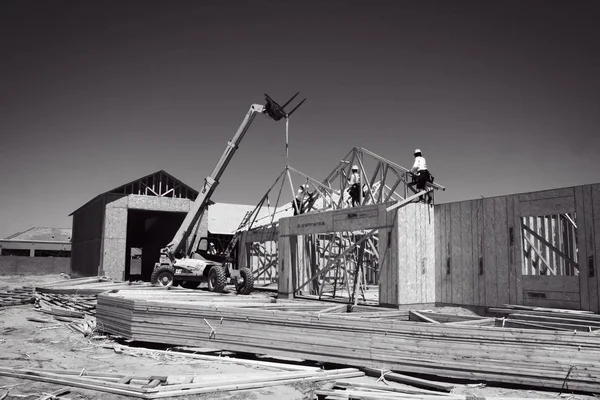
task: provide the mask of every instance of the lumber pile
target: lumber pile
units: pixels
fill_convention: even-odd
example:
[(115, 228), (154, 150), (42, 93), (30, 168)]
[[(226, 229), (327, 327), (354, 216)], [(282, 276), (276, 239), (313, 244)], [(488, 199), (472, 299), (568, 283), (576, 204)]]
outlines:
[(495, 318), (489, 318), (473, 315), (463, 315), (443, 313), (427, 310), (409, 310), (409, 320), (414, 321), (449, 324), (491, 326), (495, 326)]
[(504, 319), (495, 321), (497, 326), (511, 327), (529, 329), (543, 329), (559, 331), (571, 331), (600, 332), (600, 315), (587, 311), (582, 311), (548, 308), (523, 306), (515, 305), (505, 305), (501, 308), (488, 308), (488, 313), (499, 315), (504, 317)]
[(20, 288), (7, 289), (0, 291), (0, 308), (33, 303), (35, 299), (34, 291), (32, 287), (24, 287)]
[(411, 388), (385, 386), (385, 384), (371, 384), (358, 382), (342, 381), (337, 381), (316, 392), (317, 400), (335, 399), (372, 400), (455, 400), (469, 400), (473, 399), (482, 400), (535, 400), (535, 398), (525, 398), (487, 397), (479, 397), (455, 394), (446, 394), (433, 391)]
[(150, 292), (140, 290), (101, 294), (98, 298), (97, 315), (98, 327), (108, 333), (121, 336), (129, 340), (176, 345), (217, 348), (229, 351), (265, 354), (361, 367), (384, 368), (399, 372), (434, 375), (442, 377), (594, 392), (600, 390), (600, 335), (592, 333), (551, 331), (433, 323), (408, 322), (377, 318), (354, 318), (336, 313), (323, 312), (332, 306), (314, 302), (267, 302), (264, 298), (249, 296), (221, 296), (208, 293)]
[(319, 370), (267, 372), (258, 372), (243, 374), (229, 374), (170, 376), (143, 376), (125, 375), (112, 373), (75, 370), (60, 370), (24, 369), (0, 367), (0, 376), (26, 379), (92, 390), (144, 399), (154, 399), (238, 390), (260, 388), (302, 382), (334, 380), (357, 377), (365, 374), (354, 368), (348, 368), (325, 371)]
[(35, 289), (37, 293), (71, 295), (97, 295), (104, 292), (114, 290), (156, 289), (157, 290), (165, 290), (168, 288), (157, 286), (153, 286), (147, 282), (116, 282), (106, 277), (83, 277), (85, 278), (66, 279), (38, 286)]

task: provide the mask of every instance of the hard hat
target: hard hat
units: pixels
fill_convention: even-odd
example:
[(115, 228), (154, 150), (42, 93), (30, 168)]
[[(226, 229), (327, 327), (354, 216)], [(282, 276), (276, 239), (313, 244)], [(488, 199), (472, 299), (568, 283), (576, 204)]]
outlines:
[(214, 246), (214, 243), (212, 242), (209, 243), (210, 246)]
[(353, 165), (352, 168), (353, 172), (354, 170), (358, 171), (358, 169), (359, 169), (357, 165)]
[(421, 153), (421, 150), (419, 149), (415, 149), (414, 154)]

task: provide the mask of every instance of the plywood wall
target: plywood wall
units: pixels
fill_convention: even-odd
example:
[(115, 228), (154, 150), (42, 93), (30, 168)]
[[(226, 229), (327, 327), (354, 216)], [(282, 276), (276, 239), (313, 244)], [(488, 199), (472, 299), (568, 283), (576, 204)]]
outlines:
[[(513, 304), (580, 309), (600, 311), (600, 282), (596, 268), (597, 250), (600, 246), (600, 184), (583, 186), (495, 197), (436, 205), (434, 214), (435, 224), (435, 295), (438, 303), (491, 307)], [(523, 239), (521, 231), (521, 217), (553, 215), (562, 213), (571, 213), (576, 216), (578, 276), (536, 276), (523, 271)], [(532, 297), (532, 292), (543, 292), (544, 298)], [(553, 226), (546, 222), (548, 228)]]
[[(432, 304), (436, 302), (435, 234), (434, 208), (422, 203), (411, 203), (387, 215), (388, 223), (392, 222), (392, 229), (387, 232), (380, 230), (380, 258), (381, 266), (379, 303), (386, 305)], [(389, 242), (394, 244), (382, 250), (381, 245)]]
[(101, 253), (104, 223), (104, 214), (106, 201), (105, 197), (100, 197), (90, 204), (82, 208), (73, 214), (72, 227), (72, 239), (71, 272), (75, 277), (96, 276), (99, 274), (99, 268), (101, 264)]

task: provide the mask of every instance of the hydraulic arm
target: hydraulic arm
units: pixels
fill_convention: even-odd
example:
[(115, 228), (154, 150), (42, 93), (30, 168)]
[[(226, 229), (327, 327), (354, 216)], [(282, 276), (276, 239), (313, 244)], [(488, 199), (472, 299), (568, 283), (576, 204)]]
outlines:
[(208, 206), (211, 197), (218, 184), (222, 175), (236, 151), (240, 143), (251, 124), (257, 114), (264, 114), (276, 121), (289, 117), (306, 99), (302, 100), (299, 104), (288, 113), (284, 109), (298, 94), (297, 92), (291, 99), (282, 106), (278, 104), (266, 94), (266, 105), (253, 104), (250, 108), (232, 140), (228, 142), (224, 152), (211, 174), (205, 180), (203, 187), (183, 222), (171, 241), (161, 252), (161, 264), (169, 263), (170, 264), (174, 263), (176, 259), (190, 256), (195, 250), (188, 244), (196, 242), (190, 237), (194, 234), (194, 229)]

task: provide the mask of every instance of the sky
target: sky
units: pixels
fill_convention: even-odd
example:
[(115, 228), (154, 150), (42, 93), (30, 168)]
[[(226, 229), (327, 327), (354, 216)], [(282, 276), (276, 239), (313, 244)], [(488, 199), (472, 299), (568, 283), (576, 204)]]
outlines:
[[(420, 148), (436, 181), (448, 189), (435, 199), (444, 202), (600, 182), (600, 34), (598, 24), (600, 5), (595, 1), (399, 1), (276, 0), (232, 1), (53, 1), (3, 0), (0, 26), (0, 238), (36, 226), (71, 227), (70, 213), (98, 194), (162, 169), (193, 187), (202, 187), (252, 103), (263, 104), (265, 92), (281, 103), (298, 91), (309, 99), (290, 119), (289, 164), (311, 176), (322, 180), (354, 146), (363, 147), (410, 169), (415, 148)], [(212, 196), (215, 202), (256, 204), (285, 166), (285, 124), (258, 115)]]

